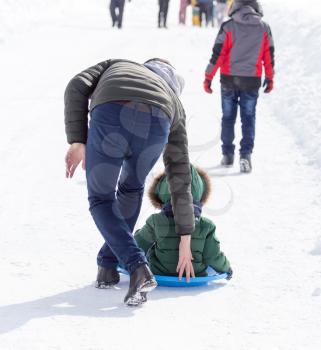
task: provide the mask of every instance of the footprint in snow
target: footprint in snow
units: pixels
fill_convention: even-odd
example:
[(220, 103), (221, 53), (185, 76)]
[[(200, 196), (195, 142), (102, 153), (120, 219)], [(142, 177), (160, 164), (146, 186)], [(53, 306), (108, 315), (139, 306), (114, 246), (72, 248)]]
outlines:
[(317, 297), (321, 295), (321, 288), (316, 288), (312, 294), (312, 296)]
[(314, 249), (309, 253), (312, 255), (321, 255), (321, 238), (319, 238), (315, 245)]

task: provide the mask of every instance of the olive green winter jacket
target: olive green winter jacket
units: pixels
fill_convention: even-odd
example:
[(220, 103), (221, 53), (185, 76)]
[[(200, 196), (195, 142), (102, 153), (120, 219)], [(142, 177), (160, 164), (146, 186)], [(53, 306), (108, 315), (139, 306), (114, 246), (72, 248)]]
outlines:
[[(140, 248), (143, 249), (148, 258), (151, 269), (154, 274), (163, 275), (177, 275), (176, 269), (178, 262), (180, 236), (175, 231), (175, 223), (173, 217), (168, 214), (168, 210), (164, 213), (164, 206), (170, 199), (166, 178), (165, 174), (162, 174), (156, 178), (149, 192), (149, 195), (154, 206), (158, 208), (163, 208), (161, 213), (151, 215), (148, 219), (144, 227), (135, 233), (135, 238)], [(228, 272), (230, 265), (229, 261), (220, 249), (220, 243), (215, 233), (216, 228), (214, 224), (211, 220), (200, 216), (195, 221), (195, 229), (191, 236), (191, 247), (193, 258), (193, 265), (196, 276), (207, 276), (207, 267), (211, 267), (218, 272)], [(208, 198), (210, 190), (210, 183), (206, 174), (201, 170), (191, 166), (192, 182), (192, 194), (194, 199), (195, 207), (200, 208), (200, 204), (205, 204)], [(199, 215), (200, 209), (196, 210)]]

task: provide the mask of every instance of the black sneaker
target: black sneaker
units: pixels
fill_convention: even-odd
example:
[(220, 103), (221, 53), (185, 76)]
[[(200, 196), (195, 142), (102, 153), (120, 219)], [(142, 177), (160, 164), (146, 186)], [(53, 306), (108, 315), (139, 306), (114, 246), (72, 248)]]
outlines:
[(116, 268), (117, 267), (106, 268), (99, 266), (98, 269), (97, 279), (96, 280), (95, 287), (98, 288), (102, 289), (109, 288), (119, 283), (120, 277), (120, 276)]
[(157, 283), (147, 264), (143, 264), (138, 267), (133, 273), (130, 277), (130, 283), (128, 292), (124, 300), (124, 303), (129, 306), (137, 306), (144, 302), (148, 301), (147, 300), (146, 294), (156, 288)]
[(232, 167), (234, 163), (234, 155), (232, 154), (226, 154), (228, 155), (223, 155), (223, 157), (221, 161), (221, 165), (225, 167)]
[(241, 155), (240, 158), (240, 171), (243, 173), (250, 173), (252, 170), (251, 155), (249, 154), (245, 155)]

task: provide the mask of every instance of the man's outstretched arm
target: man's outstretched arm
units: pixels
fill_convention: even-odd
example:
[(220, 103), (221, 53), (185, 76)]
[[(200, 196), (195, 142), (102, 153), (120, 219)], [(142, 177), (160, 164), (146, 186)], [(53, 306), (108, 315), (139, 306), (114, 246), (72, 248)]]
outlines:
[(184, 118), (180, 118), (172, 127), (164, 154), (164, 161), (168, 184), (171, 195), (171, 199), (176, 227), (176, 232), (181, 235), (179, 250), (179, 259), (177, 267), (177, 272), (180, 279), (185, 272), (187, 281), (190, 281), (190, 276), (195, 277), (192, 261), (193, 259), (190, 246), (191, 244), (191, 234), (194, 230), (195, 226), (195, 222), (193, 204), (193, 199), (191, 193), (191, 177), (190, 164), (188, 150), (188, 142), (185, 124), (185, 113)]

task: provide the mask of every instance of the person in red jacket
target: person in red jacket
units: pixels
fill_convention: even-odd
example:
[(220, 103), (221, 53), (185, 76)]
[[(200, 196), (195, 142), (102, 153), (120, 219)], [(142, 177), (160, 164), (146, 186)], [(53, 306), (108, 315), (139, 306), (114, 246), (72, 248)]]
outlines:
[(265, 80), (263, 84), (265, 94), (271, 92), (273, 88), (274, 68), (274, 45), (271, 30), (268, 24), (262, 20), (263, 12), (261, 5), (257, 0), (235, 0), (229, 11), (230, 19), (222, 24), (214, 44), (212, 56), (205, 72), (204, 89), (207, 93), (212, 93), (211, 82), (219, 68), (221, 75), (221, 85), (222, 107), (223, 112), (221, 137), (223, 158), (221, 164), (227, 167), (232, 166), (234, 162), (234, 127), (236, 119), (238, 106), (239, 104), (242, 126), (242, 139), (240, 145), (240, 164), (241, 172), (252, 172), (251, 155), (254, 146), (255, 132), (256, 107), (263, 69), (264, 65)]

